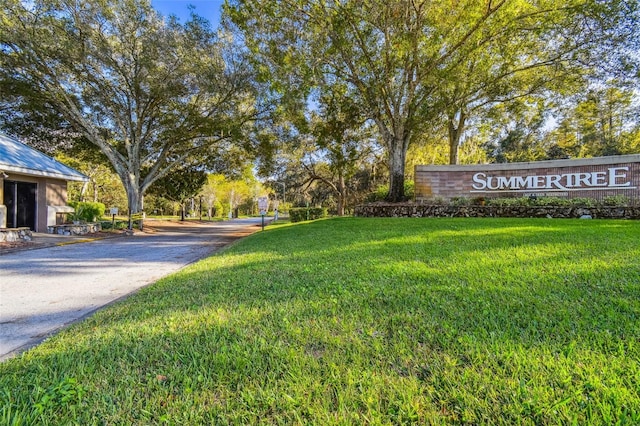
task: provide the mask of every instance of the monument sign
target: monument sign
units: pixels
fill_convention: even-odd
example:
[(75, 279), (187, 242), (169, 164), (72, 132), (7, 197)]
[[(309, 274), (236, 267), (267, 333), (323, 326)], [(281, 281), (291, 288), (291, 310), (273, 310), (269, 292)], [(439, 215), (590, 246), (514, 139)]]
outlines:
[(609, 196), (621, 195), (633, 199), (640, 199), (640, 154), (568, 160), (556, 160), (522, 163), (508, 163), (476, 165), (428, 166), (415, 166), (415, 187), (416, 201), (425, 202), (437, 198), (450, 199), (455, 197), (484, 198), (532, 196), (550, 196), (571, 198), (584, 197), (599, 199)]

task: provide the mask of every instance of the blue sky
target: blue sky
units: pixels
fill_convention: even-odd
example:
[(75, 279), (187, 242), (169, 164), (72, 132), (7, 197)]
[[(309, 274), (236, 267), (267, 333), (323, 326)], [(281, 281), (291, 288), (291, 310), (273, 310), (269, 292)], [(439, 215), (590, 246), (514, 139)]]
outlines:
[(195, 13), (209, 20), (214, 28), (218, 26), (220, 15), (220, 10), (224, 0), (152, 0), (151, 2), (153, 7), (163, 15), (168, 16), (172, 14), (177, 16), (182, 24), (189, 19), (190, 13), (188, 6), (192, 4), (195, 8)]

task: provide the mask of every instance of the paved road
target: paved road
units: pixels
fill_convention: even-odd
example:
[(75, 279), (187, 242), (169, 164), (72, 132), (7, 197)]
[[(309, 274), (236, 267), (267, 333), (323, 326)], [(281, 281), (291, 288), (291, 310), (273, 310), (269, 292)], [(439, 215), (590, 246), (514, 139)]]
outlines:
[(207, 256), (217, 249), (260, 229), (260, 219), (242, 219), (226, 222), (216, 222), (200, 226), (190, 226), (157, 228), (158, 232), (135, 235), (5, 254), (0, 257), (0, 360), (4, 360), (39, 343), (48, 336), (67, 325), (88, 315), (105, 305), (180, 269), (186, 265)]

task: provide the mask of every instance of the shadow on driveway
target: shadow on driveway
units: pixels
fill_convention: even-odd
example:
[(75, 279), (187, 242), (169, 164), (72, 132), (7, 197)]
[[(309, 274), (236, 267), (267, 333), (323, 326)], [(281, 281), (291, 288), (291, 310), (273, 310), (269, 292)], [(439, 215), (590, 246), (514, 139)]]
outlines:
[(260, 230), (260, 217), (221, 222), (180, 224), (176, 223), (150, 223), (144, 232), (116, 238), (84, 239), (78, 237), (49, 240), (51, 245), (21, 251), (7, 252), (0, 256), (0, 360), (7, 359), (39, 343), (62, 328), (89, 315), (97, 310), (194, 262), (208, 256), (231, 243)]

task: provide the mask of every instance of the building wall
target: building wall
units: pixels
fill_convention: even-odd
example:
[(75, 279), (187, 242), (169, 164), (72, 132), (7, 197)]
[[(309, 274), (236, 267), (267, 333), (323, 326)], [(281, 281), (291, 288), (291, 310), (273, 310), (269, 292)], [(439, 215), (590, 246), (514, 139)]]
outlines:
[(599, 199), (609, 196), (622, 195), (636, 200), (640, 200), (640, 155), (630, 155), (592, 158), (588, 159), (543, 161), (537, 162), (477, 165), (435, 166), (415, 166), (415, 185), (416, 201), (423, 202), (438, 198), (449, 199), (456, 197), (485, 198), (535, 196), (550, 196), (571, 198), (584, 197)]
[[(46, 204), (41, 205), (44, 211), (43, 214), (39, 214), (38, 219), (38, 232), (47, 232), (47, 226), (52, 223), (56, 223), (55, 218), (56, 212), (47, 210), (47, 206), (67, 206), (67, 181), (59, 180), (48, 178), (44, 184), (46, 195)], [(51, 218), (47, 217), (52, 214)]]
[(47, 179), (46, 184), (47, 201), (47, 205), (56, 206), (63, 206), (67, 205), (67, 182), (59, 180)]
[[(64, 180), (16, 174), (11, 172), (9, 180), (21, 182), (25, 182), (36, 183), (37, 187), (36, 200), (36, 215), (35, 232), (47, 232), (47, 206), (66, 206), (67, 202), (67, 182)], [(4, 205), (3, 183), (3, 179), (0, 179), (0, 205)]]
[(7, 214), (6, 207), (4, 204), (4, 193), (3, 195), (4, 187), (4, 180), (1, 176), (0, 179), (0, 228), (5, 228), (6, 226), (6, 216)]

